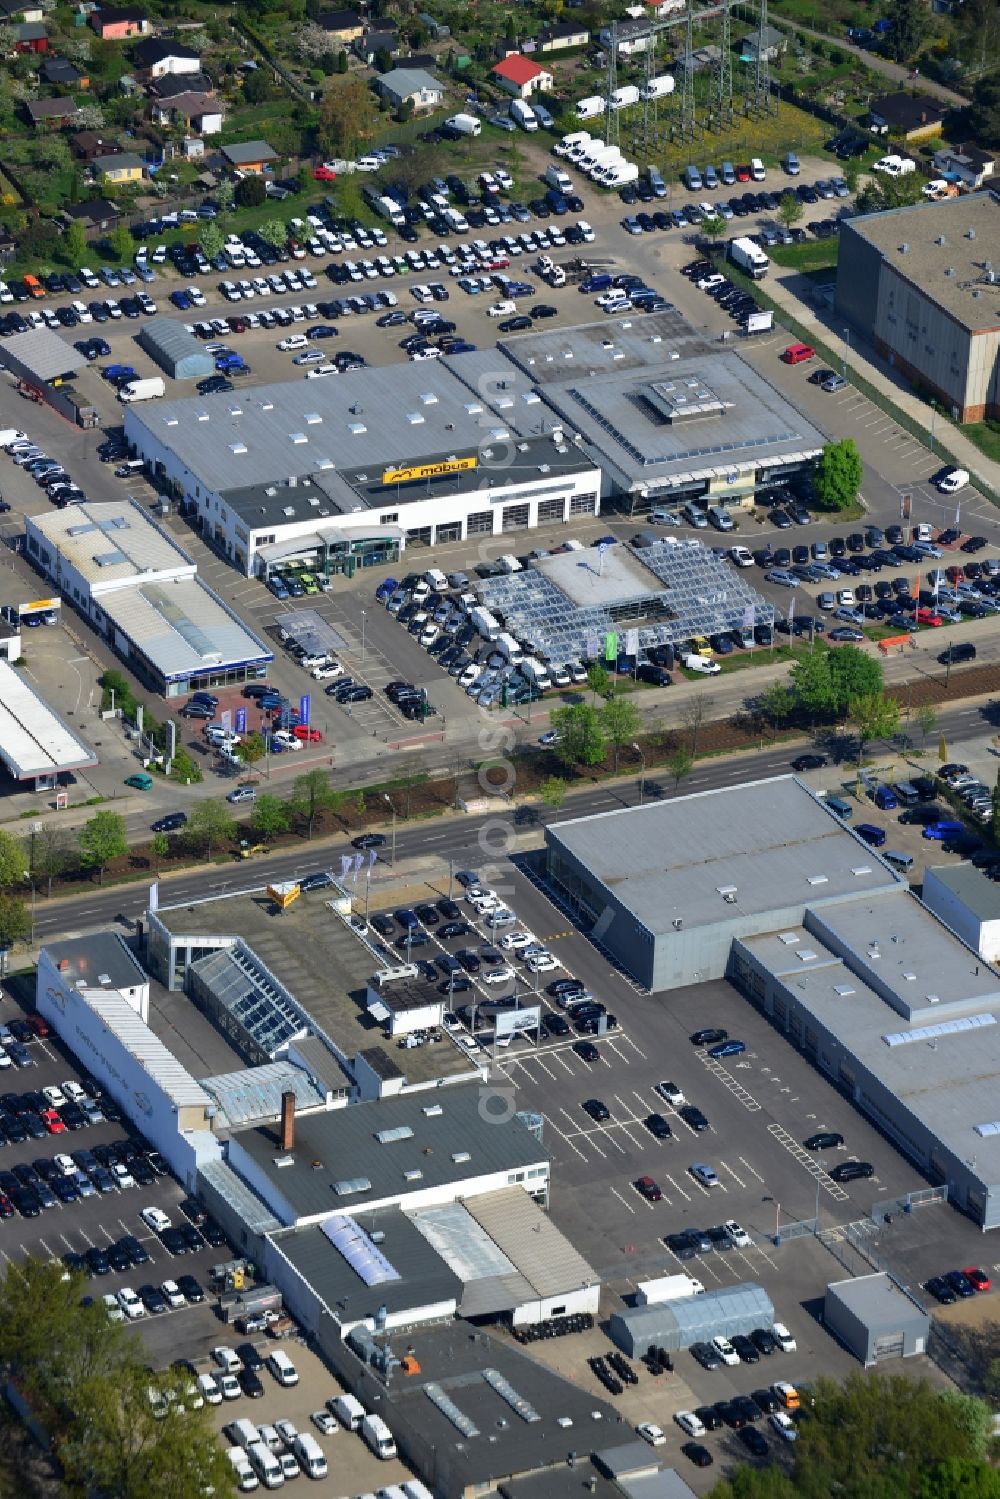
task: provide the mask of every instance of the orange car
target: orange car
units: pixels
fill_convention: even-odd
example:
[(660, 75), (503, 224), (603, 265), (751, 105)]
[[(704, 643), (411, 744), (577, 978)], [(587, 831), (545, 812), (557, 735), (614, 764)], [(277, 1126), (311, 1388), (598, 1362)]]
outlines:
[(316, 729), (304, 724), (298, 724), (293, 727), (292, 732), (297, 739), (312, 743), (322, 742), (322, 733)]

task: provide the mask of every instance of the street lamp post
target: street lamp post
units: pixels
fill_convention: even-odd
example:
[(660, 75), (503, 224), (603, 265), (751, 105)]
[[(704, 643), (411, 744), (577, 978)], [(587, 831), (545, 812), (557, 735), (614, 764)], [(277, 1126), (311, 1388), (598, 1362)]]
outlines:
[(388, 794), (383, 793), (383, 799), (389, 805), (392, 812), (391, 853), (391, 862), (393, 869), (395, 869), (396, 847), (396, 810), (392, 801)]
[(845, 327), (843, 333), (845, 344), (845, 350), (842, 356), (842, 374), (845, 382), (847, 378), (847, 354), (850, 350), (851, 345), (850, 340), (850, 329)]
[(362, 627), (361, 634), (361, 662), (364, 663), (366, 651), (366, 621), (367, 615), (365, 609), (361, 609), (361, 616)]
[(32, 947), (34, 943), (35, 927), (36, 887), (33, 879), (29, 870), (24, 870), (23, 878), (30, 884), (32, 893), (31, 906), (31, 930), (30, 937)]
[(645, 759), (644, 754), (637, 742), (633, 741), (631, 746), (640, 757), (641, 765), (641, 769), (639, 783), (639, 807), (643, 805), (645, 770)]

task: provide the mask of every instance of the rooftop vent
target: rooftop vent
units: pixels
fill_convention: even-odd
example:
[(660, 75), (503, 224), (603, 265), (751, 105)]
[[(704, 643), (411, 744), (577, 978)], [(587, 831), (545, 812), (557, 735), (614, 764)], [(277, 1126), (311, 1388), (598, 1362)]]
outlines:
[(289, 505), (282, 507), (282, 514), (288, 518), (293, 518), (296, 512), (294, 506)]
[(366, 425), (362, 422), (352, 422), (348, 424), (348, 431), (353, 435), (363, 435), (367, 430)]
[(966, 238), (973, 241), (976, 237), (976, 231), (974, 228), (970, 228), (966, 233)]
[(454, 1164), (458, 1164), (465, 1163), (471, 1160), (471, 1156), (470, 1152), (462, 1150), (453, 1152), (451, 1158)]
[(946, 277), (950, 278), (954, 278), (956, 274), (955, 267), (947, 267), (944, 273)]
[(812, 886), (820, 885), (828, 882), (828, 876), (820, 874), (807, 877), (807, 882)]
[(282, 1155), (273, 1158), (273, 1163), (276, 1168), (281, 1169), (294, 1165), (294, 1157), (290, 1155)]
[(416, 412), (407, 413), (407, 421), (412, 425), (424, 424), (425, 419), (422, 413)]
[(421, 392), (420, 399), (422, 404), (427, 405), (438, 404), (438, 397), (436, 393), (432, 391)]
[(443, 1115), (444, 1111), (441, 1105), (437, 1103), (423, 1106), (422, 1113), (427, 1117), (435, 1117)]
[(940, 246), (946, 245), (946, 238), (942, 233), (936, 237), (935, 243)]
[(905, 243), (900, 244), (899, 249), (900, 253), (904, 255), (908, 253), (910, 248), (908, 243), (904, 242)]
[(411, 1182), (423, 1179), (423, 1172), (418, 1168), (407, 1170), (403, 1172), (404, 1181)]
[(196, 419), (200, 422), (207, 422), (209, 419), (209, 413), (204, 411), (198, 411)]
[(245, 443), (238, 441), (229, 444), (229, 450), (234, 455), (239, 455), (247, 453), (248, 449)]
[(312, 425), (321, 424), (323, 419), (321, 415), (315, 412), (305, 413), (304, 420), (307, 425)]
[(305, 444), (308, 440), (305, 434), (300, 432), (294, 432), (289, 434), (289, 439), (293, 444), (298, 445)]

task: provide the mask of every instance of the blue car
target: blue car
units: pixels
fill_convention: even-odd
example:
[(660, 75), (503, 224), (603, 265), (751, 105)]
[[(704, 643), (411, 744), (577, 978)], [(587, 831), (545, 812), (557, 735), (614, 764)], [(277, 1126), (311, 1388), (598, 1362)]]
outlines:
[(418, 918), (414, 912), (408, 908), (401, 908), (394, 912), (395, 918), (405, 930), (414, 930), (418, 928), (419, 924)]
[(934, 841), (941, 841), (964, 834), (965, 830), (963, 823), (952, 820), (945, 820), (930, 824), (924, 828), (922, 836), (926, 839)]
[(714, 1059), (720, 1059), (744, 1053), (746, 1049), (746, 1045), (743, 1041), (735, 1039), (728, 1039), (709, 1048), (707, 1054)]
[(188, 310), (192, 305), (190, 297), (183, 290), (178, 290), (170, 293), (170, 302), (179, 310)]
[(280, 600), (287, 599), (289, 596), (288, 591), (281, 579), (277, 577), (273, 577), (268, 580), (267, 586), (274, 596)]
[(397, 580), (390, 578), (386, 578), (378, 587), (375, 594), (376, 600), (383, 602), (390, 598), (399, 586)]

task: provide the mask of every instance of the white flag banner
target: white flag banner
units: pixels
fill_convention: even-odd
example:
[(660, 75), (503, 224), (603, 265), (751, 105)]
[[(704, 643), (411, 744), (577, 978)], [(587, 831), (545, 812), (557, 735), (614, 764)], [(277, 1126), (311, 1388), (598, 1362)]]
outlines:
[(342, 880), (346, 879), (350, 871), (352, 864), (352, 856), (346, 855), (341, 855), (341, 876)]
[(639, 632), (637, 628), (626, 630), (625, 643), (625, 651), (626, 655), (634, 657), (638, 656), (639, 646)]

